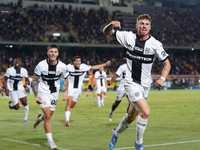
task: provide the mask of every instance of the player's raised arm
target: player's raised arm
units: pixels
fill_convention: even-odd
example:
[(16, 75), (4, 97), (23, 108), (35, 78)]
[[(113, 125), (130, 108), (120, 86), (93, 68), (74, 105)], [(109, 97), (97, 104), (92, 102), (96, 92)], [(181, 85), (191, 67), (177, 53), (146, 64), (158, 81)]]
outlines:
[(103, 28), (103, 33), (108, 36), (114, 36), (115, 32), (116, 31), (112, 28), (117, 28), (121, 29), (121, 25), (119, 21), (113, 21), (111, 22)]
[(111, 61), (107, 61), (106, 63), (101, 64), (92, 66), (91, 68), (92, 70), (96, 70), (102, 67), (109, 66), (111, 63)]

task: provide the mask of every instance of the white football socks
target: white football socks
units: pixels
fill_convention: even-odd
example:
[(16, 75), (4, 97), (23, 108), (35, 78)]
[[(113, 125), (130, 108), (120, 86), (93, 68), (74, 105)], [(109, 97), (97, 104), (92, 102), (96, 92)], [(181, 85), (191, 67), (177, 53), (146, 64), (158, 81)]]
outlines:
[(24, 106), (24, 120), (27, 120), (28, 118), (29, 108), (28, 104), (27, 106)]
[(130, 124), (128, 124), (126, 120), (126, 116), (124, 116), (121, 121), (119, 125), (118, 126), (115, 131), (115, 135), (118, 137), (120, 133), (124, 132), (128, 127), (129, 129)]
[(143, 135), (146, 128), (148, 119), (143, 119), (139, 114), (138, 120), (137, 118), (136, 132), (136, 143), (138, 144), (142, 144), (143, 142)]
[(53, 141), (52, 134), (53, 133), (46, 133), (47, 140), (49, 143)]
[(65, 111), (65, 118), (66, 120), (64, 121), (69, 121), (70, 115), (70, 111)]

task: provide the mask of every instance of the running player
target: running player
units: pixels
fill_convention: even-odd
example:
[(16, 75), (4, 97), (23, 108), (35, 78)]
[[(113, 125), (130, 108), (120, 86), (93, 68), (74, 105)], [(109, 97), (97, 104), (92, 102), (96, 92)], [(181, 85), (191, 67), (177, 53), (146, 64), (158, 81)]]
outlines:
[(94, 83), (93, 85), (94, 81), (94, 73), (93, 75), (92, 71), (88, 71), (89, 79), (88, 85), (87, 94), (85, 99), (88, 99), (89, 94), (90, 90), (93, 91), (93, 99), (95, 99), (95, 94)]
[[(4, 77), (4, 85), (7, 97), (8, 96), (10, 96), (11, 101), (9, 101), (9, 108), (12, 109), (18, 110), (20, 106), (19, 107), (19, 102), (18, 100), (20, 99), (24, 106), (24, 124), (28, 124), (28, 120), (27, 122), (28, 117), (29, 107), (27, 103), (27, 97), (26, 90), (27, 92), (30, 88), (30, 82), (28, 78), (28, 73), (26, 69), (20, 66), (23, 64), (19, 58), (15, 58), (14, 61), (14, 66), (7, 69), (5, 74)], [(26, 86), (24, 89), (23, 85), (22, 80), (24, 76), (26, 82)]]
[[(107, 91), (107, 83), (106, 76), (107, 78), (106, 72), (105, 72), (103, 67), (102, 67), (98, 70), (100, 71), (96, 71), (95, 74), (96, 89), (97, 97), (98, 107), (99, 107), (103, 106), (104, 108), (104, 101), (106, 97)], [(102, 96), (102, 101), (100, 97), (101, 93), (105, 94)]]
[(109, 114), (109, 119), (110, 123), (112, 120), (112, 116), (114, 111), (118, 106), (123, 98), (125, 97), (126, 93), (124, 87), (125, 78), (127, 67), (127, 65), (126, 64), (122, 64), (117, 70), (115, 74), (112, 78), (110, 82), (109, 81), (109, 85), (110, 85), (115, 81), (117, 77), (120, 77), (120, 83), (117, 89), (117, 92), (116, 96), (115, 101), (113, 104)]
[(46, 134), (47, 140), (51, 149), (57, 149), (57, 147), (54, 142), (53, 140), (50, 120), (55, 110), (57, 102), (59, 95), (60, 83), (60, 79), (62, 76), (66, 79), (66, 65), (62, 62), (57, 59), (58, 55), (59, 55), (58, 46), (52, 44), (47, 47), (47, 54), (48, 58), (39, 62), (35, 69), (35, 72), (33, 81), (32, 85), (35, 96), (36, 101), (40, 106), (43, 112), (43, 115), (39, 114), (36, 121), (34, 125), (34, 129), (38, 126), (40, 122), (44, 120), (44, 127)]
[(125, 82), (125, 88), (129, 101), (129, 106), (128, 114), (123, 117), (119, 125), (116, 129), (112, 130), (112, 137), (109, 143), (109, 147), (111, 150), (115, 147), (117, 140), (118, 136), (129, 127), (131, 123), (135, 120), (136, 116), (139, 114), (137, 121), (136, 130), (136, 139), (135, 146), (136, 150), (144, 150), (143, 145), (143, 135), (147, 125), (147, 121), (150, 114), (150, 109), (148, 104), (146, 100), (150, 89), (150, 86), (152, 82), (151, 71), (153, 63), (157, 56), (161, 62), (162, 61), (164, 65), (161, 76), (156, 82), (155, 85), (159, 87), (163, 86), (165, 80), (170, 71), (171, 67), (170, 63), (168, 59), (168, 55), (165, 51), (162, 44), (152, 36), (149, 34), (151, 27), (151, 18), (148, 14), (144, 14), (139, 16), (136, 21), (137, 34), (130, 31), (119, 31), (115, 30), (116, 28), (121, 29), (120, 21), (113, 21), (103, 28), (103, 32), (108, 36), (115, 36), (117, 40), (124, 48), (126, 53), (127, 61), (127, 68)]
[(110, 65), (110, 63), (112, 62), (108, 61), (105, 63), (97, 65), (92, 66), (81, 63), (81, 57), (79, 56), (75, 56), (73, 59), (73, 64), (69, 64), (67, 65), (68, 79), (68, 95), (66, 94), (65, 93), (63, 99), (66, 100), (67, 100), (67, 104), (65, 108), (65, 125), (68, 126), (69, 126), (70, 110), (70, 108), (74, 108), (76, 104), (77, 103), (81, 93), (82, 89), (82, 84), (87, 71), (92, 70), (90, 69), (94, 70)]

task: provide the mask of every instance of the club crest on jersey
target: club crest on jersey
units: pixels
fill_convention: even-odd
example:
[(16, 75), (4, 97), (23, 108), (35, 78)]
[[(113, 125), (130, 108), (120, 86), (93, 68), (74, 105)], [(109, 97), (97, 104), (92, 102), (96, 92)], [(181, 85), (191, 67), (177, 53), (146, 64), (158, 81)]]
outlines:
[(137, 98), (139, 96), (139, 92), (135, 92), (134, 94)]
[(164, 58), (166, 56), (166, 52), (164, 51), (162, 51), (161, 54)]
[(58, 71), (58, 75), (60, 75), (60, 71)]
[(146, 48), (145, 51), (145, 53), (149, 53), (150, 52), (150, 48)]

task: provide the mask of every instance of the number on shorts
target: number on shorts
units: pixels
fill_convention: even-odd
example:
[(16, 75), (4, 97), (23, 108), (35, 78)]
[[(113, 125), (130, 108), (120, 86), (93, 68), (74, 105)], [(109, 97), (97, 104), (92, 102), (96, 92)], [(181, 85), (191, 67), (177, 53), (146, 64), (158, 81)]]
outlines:
[(56, 105), (57, 104), (57, 100), (52, 100), (51, 103), (51, 105)]

